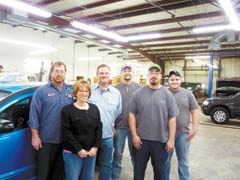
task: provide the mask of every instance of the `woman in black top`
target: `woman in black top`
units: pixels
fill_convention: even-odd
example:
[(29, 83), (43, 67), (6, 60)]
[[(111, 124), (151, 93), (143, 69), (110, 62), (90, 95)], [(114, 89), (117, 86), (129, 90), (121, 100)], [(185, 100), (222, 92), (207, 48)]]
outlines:
[(101, 144), (102, 134), (102, 125), (99, 111), (96, 105), (87, 102), (87, 101), (91, 94), (91, 89), (89, 84), (85, 81), (77, 81), (74, 86), (73, 94), (76, 100), (73, 104), (68, 105), (63, 108), (61, 113), (62, 125), (63, 147), (64, 148), (63, 155), (65, 163), (66, 180), (94, 180), (94, 170), (96, 158), (97, 151)]

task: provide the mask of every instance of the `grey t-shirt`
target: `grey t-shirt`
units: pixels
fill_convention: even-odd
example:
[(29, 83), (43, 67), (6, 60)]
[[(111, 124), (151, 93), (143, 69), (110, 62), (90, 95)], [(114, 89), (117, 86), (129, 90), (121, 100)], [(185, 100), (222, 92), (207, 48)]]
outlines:
[(130, 84), (125, 84), (121, 82), (115, 86), (120, 92), (121, 93), (122, 101), (122, 112), (120, 116), (119, 116), (115, 122), (115, 126), (116, 128), (121, 127), (129, 127), (128, 118), (128, 105), (129, 101), (132, 96), (132, 95), (135, 91), (141, 87), (141, 85), (135, 82), (131, 82)]
[(170, 118), (177, 116), (178, 112), (177, 105), (173, 96), (167, 88), (162, 86), (161, 88), (157, 89), (152, 89), (148, 86), (144, 86), (135, 92), (132, 97), (129, 104), (129, 112), (135, 113), (136, 117), (137, 127), (137, 132), (138, 136), (142, 139), (157, 141), (161, 142), (166, 143), (168, 139), (168, 122)]
[(193, 94), (189, 91), (181, 87), (179, 91), (171, 91), (175, 99), (178, 106), (179, 112), (179, 114), (176, 119), (177, 119), (177, 128), (176, 133), (182, 133), (187, 132), (189, 131), (190, 115), (191, 111), (195, 109), (199, 108), (199, 106)]

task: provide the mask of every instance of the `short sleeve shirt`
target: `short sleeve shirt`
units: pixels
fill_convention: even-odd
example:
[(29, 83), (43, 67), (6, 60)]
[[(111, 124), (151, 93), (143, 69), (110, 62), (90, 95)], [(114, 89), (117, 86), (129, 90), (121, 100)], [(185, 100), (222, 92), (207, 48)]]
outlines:
[(141, 88), (134, 93), (130, 101), (129, 106), (129, 111), (135, 114), (136, 116), (137, 128), (136, 128), (138, 136), (143, 139), (163, 142), (163, 143), (167, 142), (168, 138), (168, 122), (170, 118), (177, 116), (178, 112), (177, 105), (173, 96), (170, 91), (166, 88), (162, 86), (161, 88), (157, 89), (152, 89), (148, 86), (144, 86), (146, 87)]

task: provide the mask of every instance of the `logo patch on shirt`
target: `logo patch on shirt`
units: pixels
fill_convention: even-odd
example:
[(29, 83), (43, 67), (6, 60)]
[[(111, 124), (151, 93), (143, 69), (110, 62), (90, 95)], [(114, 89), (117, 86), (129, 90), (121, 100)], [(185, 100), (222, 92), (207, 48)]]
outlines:
[(72, 96), (72, 94), (66, 93), (66, 97), (71, 98)]
[(54, 93), (48, 93), (48, 95), (49, 97), (57, 95)]

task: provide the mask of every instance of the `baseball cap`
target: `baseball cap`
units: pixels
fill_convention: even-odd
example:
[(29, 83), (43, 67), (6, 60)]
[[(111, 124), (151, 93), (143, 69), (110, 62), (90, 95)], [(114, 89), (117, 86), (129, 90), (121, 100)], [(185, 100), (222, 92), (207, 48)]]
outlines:
[(151, 64), (149, 68), (148, 67), (148, 71), (149, 71), (154, 68), (158, 70), (160, 73), (161, 71), (161, 67), (157, 64)]
[(121, 71), (122, 71), (126, 69), (127, 68), (131, 70), (132, 70), (132, 66), (129, 64), (124, 64), (123, 66), (122, 64)]
[(173, 75), (180, 77), (181, 77), (181, 74), (177, 71), (170, 71), (169, 73), (169, 77), (171, 77)]

